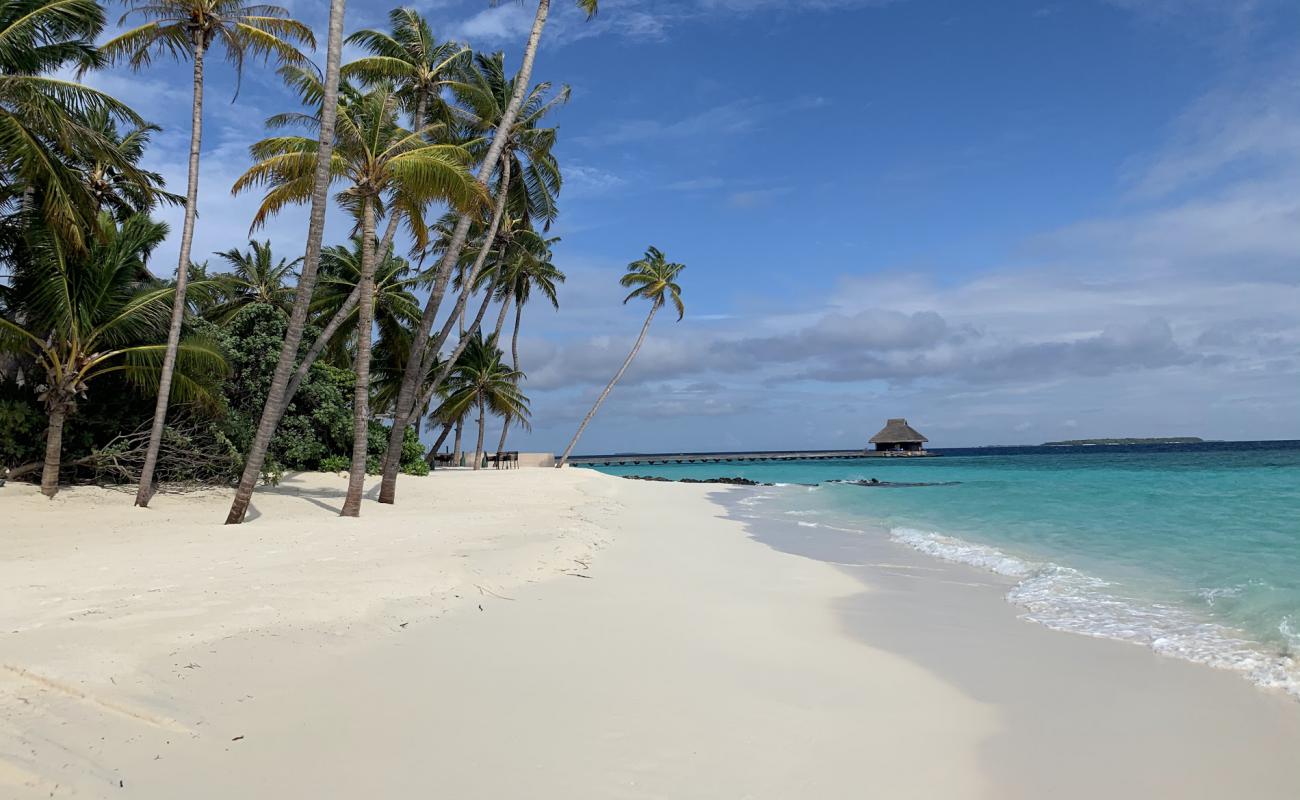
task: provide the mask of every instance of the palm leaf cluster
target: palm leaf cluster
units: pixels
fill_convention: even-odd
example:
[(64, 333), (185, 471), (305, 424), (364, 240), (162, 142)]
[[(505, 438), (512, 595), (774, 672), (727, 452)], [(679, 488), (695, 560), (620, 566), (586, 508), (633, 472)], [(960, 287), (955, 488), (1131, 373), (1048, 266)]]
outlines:
[(133, 4), (121, 20), (122, 25), (136, 18), (144, 19), (137, 26), (124, 31), (102, 46), (101, 51), (107, 59), (126, 62), (133, 69), (148, 67), (158, 58), (180, 61), (187, 61), (219, 44), (225, 58), (235, 70), (237, 96), (245, 62), (250, 59), (264, 60), (272, 57), (283, 63), (300, 63), (304, 61), (298, 46), (315, 47), (315, 39), (310, 27), (290, 17), (287, 9), (271, 4), (251, 4), (244, 0), (146, 0)]
[(86, 247), (86, 234), (95, 232), (100, 208), (119, 199), (136, 211), (146, 210), (155, 203), (162, 179), (139, 168), (140, 145), (151, 129), (131, 108), (104, 93), (60, 76), (63, 71), (92, 69), (102, 65), (104, 58), (92, 43), (105, 25), (103, 9), (93, 0), (7, 0), (0, 4), (0, 215), (6, 219), (6, 248), (29, 226), (39, 224), (74, 250)]

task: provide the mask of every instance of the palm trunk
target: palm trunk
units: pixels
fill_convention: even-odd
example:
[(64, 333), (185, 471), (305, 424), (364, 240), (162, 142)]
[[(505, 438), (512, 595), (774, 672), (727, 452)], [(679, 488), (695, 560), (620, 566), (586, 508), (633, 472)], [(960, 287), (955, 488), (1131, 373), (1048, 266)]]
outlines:
[(503, 298), (494, 329), (493, 340), (498, 341), (513, 298), (513, 292), (509, 290), (504, 298)]
[(360, 285), (354, 287), (342, 305), (331, 318), (316, 340), (309, 349), (298, 366), (285, 394), (286, 407), (293, 399), (309, 372), (311, 367), (336, 334), (356, 306), (360, 297)]
[(42, 494), (51, 498), (55, 496), (59, 490), (59, 481), (63, 432), (66, 418), (66, 405), (60, 402), (53, 405), (49, 412), (45, 460), (42, 474), (41, 487)]
[(369, 398), (369, 381), (374, 303), (374, 285), (376, 246), (374, 242), (375, 216), (373, 199), (368, 196), (363, 200), (362, 217), (362, 230), (361, 273), (359, 283), (357, 346), (354, 364), (355, 382), (354, 386), (353, 449), (348, 488), (341, 516), (359, 517), (366, 470), (368, 444)]
[[(502, 158), (498, 192), (492, 218), (481, 250), (475, 261), (456, 307), (436, 339), (422, 353), (422, 348), (413, 346), (409, 355), (398, 397), (394, 405), (393, 424), (388, 445), (381, 466), (382, 477), (379, 498), (380, 503), (393, 503), (404, 429), (417, 409), (427, 405), (414, 402), (431, 364), (428, 359), (436, 356), (450, 334), (452, 320), (463, 315), (466, 300), (470, 294), (492, 245), (504, 214), (511, 174), (509, 159)], [(428, 326), (423, 322), (412, 343), (426, 342), (432, 327), (432, 317)], [(434, 293), (439, 294), (439, 306), (447, 284), (444, 280), (441, 289), (435, 284), (430, 303)], [(417, 371), (410, 392), (407, 391), (413, 362)], [(480, 169), (480, 180), (486, 184)], [(445, 277), (450, 278), (449, 265)], [(441, 272), (436, 280), (443, 280)]]
[(659, 308), (659, 304), (654, 304), (644, 323), (639, 336), (629, 354), (618, 371), (599, 396), (592, 408), (585, 417), (556, 465), (557, 468), (564, 467), (573, 450), (582, 434), (616, 384), (621, 378), (638, 353), (648, 332), (652, 320)]
[[(550, 0), (538, 0), (537, 9), (513, 92), (500, 121), (477, 175), (480, 184), (486, 189), (491, 175), (502, 154), (508, 135), (516, 119), (528, 88), (540, 38), (548, 16)], [(407, 362), (395, 409), (394, 430), (383, 462), (383, 474), (379, 499), (383, 503), (394, 503), (397, 472), (397, 455), (400, 451), (401, 433), (415, 407), (414, 400), (427, 372), (423, 362), (422, 346), (413, 347)], [(459, 258), (469, 229), (470, 217), (462, 213), (438, 270), (437, 278), (413, 341), (421, 344), (428, 339), (452, 268)]]
[(205, 44), (200, 33), (194, 43), (192, 122), (188, 168), (188, 182), (182, 236), (179, 249), (175, 294), (173, 300), (169, 332), (160, 375), (154, 416), (135, 501), (137, 507), (146, 507), (153, 494), (153, 479), (166, 421), (172, 382), (186, 307), (186, 293), (188, 282), (188, 272), (197, 208), (200, 155), (201, 150)]
[[(512, 360), (512, 371), (519, 372), (519, 366), (518, 346), (521, 323), (522, 304), (515, 301), (515, 315), (511, 346)], [(503, 453), (512, 418), (506, 415), (503, 422), (503, 427), (497, 450), (498, 454)]]
[(462, 453), (462, 439), (464, 423), (463, 417), (456, 420), (455, 427), (455, 435), (453, 445), (453, 465), (457, 465), (461, 459)]
[(316, 286), (330, 179), (329, 166), (333, 150), (345, 4), (345, 0), (331, 0), (325, 81), (322, 104), (320, 133), (305, 254), (289, 323), (263, 411), (226, 524), (238, 524), (243, 521), (275, 431), (287, 405), (287, 389), (296, 364), (312, 295)]
[(478, 428), (477, 441), (473, 468), (476, 472), (480, 469), (483, 456), (484, 437), (485, 429), (485, 405), (484, 401), (480, 399), (478, 406)]
[(482, 323), (491, 300), (491, 294), (487, 293), (482, 302), (467, 335), (463, 332), (456, 347), (444, 362), (442, 368), (432, 381), (428, 384), (419, 400), (419, 408), (427, 407), (431, 402), (434, 394), (446, 379), (454, 367), (457, 360), (467, 346), (472, 335), (481, 328)]
[(453, 423), (445, 423), (437, 439), (426, 455), (425, 460), (432, 467), (435, 463), (438, 452), (453, 428)]
[[(285, 399), (286, 407), (293, 399), (312, 366), (346, 320), (356, 306), (360, 295), (360, 285), (354, 287), (304, 356), (293, 377), (286, 392)], [(391, 216), (387, 228), (378, 248), (377, 264), (390, 256), (393, 243), (400, 220), (395, 211)]]

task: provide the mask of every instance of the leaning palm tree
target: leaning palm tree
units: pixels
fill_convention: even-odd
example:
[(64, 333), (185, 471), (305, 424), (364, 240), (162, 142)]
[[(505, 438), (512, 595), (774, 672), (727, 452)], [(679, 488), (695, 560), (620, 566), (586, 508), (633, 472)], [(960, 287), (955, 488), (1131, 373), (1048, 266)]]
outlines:
[(652, 321), (658, 310), (670, 301), (676, 309), (679, 321), (684, 317), (684, 307), (681, 297), (681, 288), (677, 280), (685, 265), (666, 261), (664, 254), (652, 245), (647, 250), (643, 258), (630, 263), (625, 274), (620, 280), (620, 285), (633, 290), (623, 299), (625, 304), (635, 298), (650, 300), (651, 308), (635, 344), (619, 369), (598, 397), (594, 405), (584, 418), (556, 465), (557, 468), (565, 466), (580, 437), (600, 407), (637, 355), (645, 339)]
[(150, 440), (135, 501), (137, 506), (147, 506), (152, 490), (152, 479), (166, 419), (176, 350), (186, 309), (187, 274), (197, 210), (205, 61), (209, 49), (215, 44), (222, 45), (225, 58), (233, 65), (238, 81), (242, 79), (242, 70), (246, 57), (264, 60), (274, 57), (284, 64), (303, 60), (297, 45), (316, 46), (310, 27), (290, 17), (288, 11), (277, 5), (252, 4), (244, 0), (130, 0), (131, 4), (121, 23), (138, 14), (146, 22), (109, 40), (100, 49), (109, 60), (127, 62), (135, 71), (150, 65), (157, 56), (193, 62), (193, 97), (186, 205), (178, 258), (175, 296), (167, 353), (164, 359)]
[(515, 418), (526, 427), (530, 413), (528, 401), (517, 386), (522, 375), (502, 364), (502, 355), (493, 337), (485, 338), (479, 333), (475, 333), (448, 378), (446, 399), (433, 413), (434, 417), (441, 420), (458, 419), (472, 410), (477, 410), (478, 422), (477, 444), (473, 464), (475, 471), (480, 468), (484, 452), (485, 417), (488, 411), (498, 416)]
[[(509, 137), (503, 134), (511, 130), (520, 112), (530, 80), (542, 32), (549, 14), (551, 0), (538, 0), (538, 5), (511, 96), (495, 129), (496, 133), (481, 161), (477, 175), (478, 181), (486, 190), (493, 174), (499, 170), (505, 171), (505, 164), (497, 164)], [(382, 466), (383, 475), (379, 497), (379, 502), (390, 503), (395, 501), (397, 458), (404, 426), (415, 408), (419, 384), (427, 372), (421, 347), (414, 348), (407, 364), (396, 407), (398, 412), (394, 419), (394, 427)], [(439, 284), (445, 290), (447, 276), (460, 257), (473, 218), (462, 214), (445, 249), (437, 271), (440, 281), (431, 292), (415, 335), (416, 342), (428, 340), (442, 300)], [(599, 0), (576, 0), (577, 5), (591, 18), (597, 14)], [(429, 349), (435, 353), (439, 344)], [(503, 182), (503, 189), (508, 188), (508, 182)]]
[[(104, 213), (85, 253), (70, 256), (57, 237), (41, 228), (32, 232), (31, 261), (14, 277), (15, 302), (0, 319), (0, 351), (14, 352), (33, 360), (44, 373), (39, 392), (49, 417), (41, 492), (52, 498), (58, 491), (64, 423), (99, 377), (121, 372), (130, 382), (146, 390), (156, 389), (166, 345), (168, 314), (176, 287), (160, 284), (146, 271), (145, 260), (166, 236), (167, 227), (138, 214), (118, 224)], [(180, 343), (175, 377), (178, 400), (215, 404), (210, 380), (226, 367), (219, 349), (214, 343), (193, 337)]]
[(283, 258), (275, 260), (269, 240), (261, 242), (250, 240), (248, 250), (244, 251), (234, 248), (214, 254), (230, 265), (231, 271), (220, 276), (223, 297), (219, 303), (203, 312), (205, 317), (220, 325), (226, 324), (248, 305), (264, 304), (288, 314), (292, 304), (293, 290), (287, 283), (301, 259), (288, 260)]
[(310, 209), (305, 251), (289, 323), (254, 437), (244, 461), (244, 468), (225, 524), (239, 524), (243, 522), (273, 437), (288, 404), (287, 391), (298, 359), (299, 349), (308, 319), (309, 305), (316, 285), (330, 184), (343, 39), (345, 0), (331, 0), (326, 53), (326, 67), (320, 86), (320, 108), (315, 169), (310, 182)]
[[(345, 86), (337, 113), (336, 140), (331, 157), (330, 174), (348, 185), (339, 195), (339, 203), (358, 217), (362, 246), (355, 353), (354, 445), (348, 492), (341, 512), (342, 516), (358, 516), (366, 469), (370, 355), (371, 355), (377, 216), (380, 212), (404, 215), (418, 246), (423, 246), (428, 235), (422, 219), (423, 209), (435, 201), (446, 201), (469, 213), (483, 205), (482, 191), (467, 170), (468, 153), (459, 146), (429, 143), (425, 130), (411, 131), (398, 124), (399, 100), (392, 85), (384, 85), (364, 93)], [(289, 135), (267, 138), (249, 148), (256, 162), (232, 187), (236, 193), (261, 185), (269, 188), (254, 218), (255, 227), (283, 208), (307, 200), (308, 179), (316, 168), (318, 143), (306, 137)], [(314, 122), (314, 116), (280, 115), (274, 123), (288, 125)]]
[(106, 94), (53, 75), (63, 69), (89, 70), (99, 67), (104, 60), (92, 43), (104, 26), (104, 12), (95, 0), (6, 0), (0, 3), (0, 217), (37, 221), (74, 250), (83, 250), (85, 233), (96, 231), (98, 204), (93, 185), (87, 182), (83, 167), (98, 162), (117, 173), (121, 184), (131, 183), (145, 198), (152, 194), (151, 181), (103, 130), (108, 124), (121, 122), (138, 130), (147, 124), (131, 109)]
[[(464, 288), (477, 289), (479, 272), (483, 269), (486, 255), (492, 251), (508, 208), (517, 228), (530, 228), (534, 219), (548, 226), (557, 214), (556, 199), (562, 183), (559, 168), (551, 151), (556, 139), (556, 129), (542, 127), (542, 121), (554, 108), (568, 101), (569, 91), (566, 86), (552, 96), (550, 83), (539, 83), (524, 94), (514, 117), (507, 123), (507, 112), (527, 77), (523, 73), (507, 80), (502, 54), (490, 56), (479, 55), (460, 79), (450, 82), (450, 89), (459, 103), (457, 117), (471, 138), (470, 151), (490, 159), (496, 150), (500, 162), (497, 182), (499, 201), (485, 233), (478, 241), (480, 252), (473, 262), (451, 317), (462, 318), (471, 293)], [(390, 438), (381, 467), (380, 502), (393, 501), (405, 428), (416, 415), (405, 394), (399, 392)], [(445, 257), (435, 272), (425, 315), (437, 310), (454, 267), (464, 266)], [(421, 353), (413, 350), (408, 367), (417, 376), (428, 373), (427, 361), (442, 348), (451, 329), (445, 326), (418, 364)], [(453, 245), (459, 235), (463, 245), (473, 225), (463, 227), (458, 221), (449, 238)]]

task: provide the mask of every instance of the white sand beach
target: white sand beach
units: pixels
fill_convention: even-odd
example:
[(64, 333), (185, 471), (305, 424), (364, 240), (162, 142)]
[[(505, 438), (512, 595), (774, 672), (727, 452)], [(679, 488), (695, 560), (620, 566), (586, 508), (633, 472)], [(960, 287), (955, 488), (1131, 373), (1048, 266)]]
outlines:
[(1141, 648), (1058, 633), (1018, 620), (997, 586), (969, 570), (891, 551), (853, 572), (766, 546), (718, 502), (729, 489), (626, 481), (585, 470), (522, 469), (502, 472), (439, 471), (426, 478), (402, 478), (397, 507), (366, 503), (360, 520), (338, 518), (345, 479), (327, 474), (290, 475), (278, 488), (259, 491), (247, 525), (222, 527), (226, 493), (161, 494), (147, 511), (132, 508), (128, 493), (71, 487), (49, 502), (28, 485), (0, 487), (0, 797), (274, 798), (289, 797), (631, 798), (1066, 797), (1292, 797), (1300, 779), (1300, 702), (1254, 688), (1236, 676), (1156, 656)]

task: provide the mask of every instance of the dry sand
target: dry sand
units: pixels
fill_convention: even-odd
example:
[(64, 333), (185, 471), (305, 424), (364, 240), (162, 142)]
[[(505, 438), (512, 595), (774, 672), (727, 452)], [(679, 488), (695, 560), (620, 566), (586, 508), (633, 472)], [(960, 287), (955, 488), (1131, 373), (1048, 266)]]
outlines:
[[(300, 474), (257, 496), (249, 525), (223, 528), (225, 493), (159, 496), (147, 512), (131, 508), (129, 494), (86, 488), (69, 489), (49, 503), (25, 485), (0, 488), (0, 797), (277, 798), (287, 797), (638, 798), (1040, 797), (1041, 784), (1018, 780), (1016, 769), (1050, 774), (1052, 750), (1034, 744), (1043, 729), (1070, 728), (1060, 746), (1111, 734), (1090, 710), (1071, 700), (1071, 679), (1127, 688), (1130, 668), (1114, 649), (1019, 622), (1007, 607), (969, 603), (957, 580), (866, 583), (870, 577), (762, 545), (702, 487), (624, 481), (582, 470), (441, 471), (425, 479), (403, 478), (397, 507), (366, 503), (361, 520), (337, 519), (344, 479)], [(905, 633), (908, 625), (942, 626), (946, 611), (1027, 661), (1049, 650), (1063, 688), (1036, 714), (957, 647), (949, 659)], [(1300, 704), (1242, 702), (1232, 691), (1179, 674), (1177, 700), (1208, 705), (1198, 717), (1213, 726), (1223, 705), (1246, 723), (1231, 729), (1243, 752), (1254, 746), (1249, 722), (1293, 752), (1300, 740)], [(1129, 781), (1150, 763), (1139, 740), (1096, 761), (1113, 797), (1196, 796), (1198, 769), (1208, 792), (1221, 769), (1190, 763), (1167, 786)], [(1271, 770), (1241, 794), (1266, 798), (1290, 776), (1285, 762), (1243, 760), (1244, 767)], [(1155, 722), (1159, 755), (1208, 734)], [(864, 596), (883, 601), (869, 625), (852, 621)], [(1059, 666), (1062, 654), (1096, 654), (1096, 663)], [(1083, 796), (1062, 785), (1053, 797)]]

